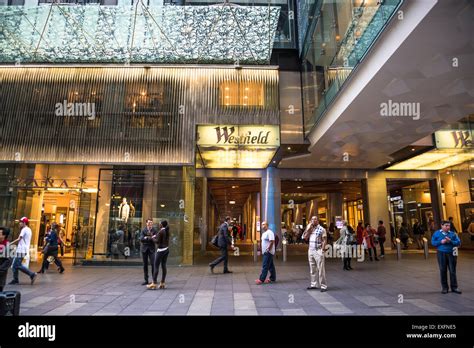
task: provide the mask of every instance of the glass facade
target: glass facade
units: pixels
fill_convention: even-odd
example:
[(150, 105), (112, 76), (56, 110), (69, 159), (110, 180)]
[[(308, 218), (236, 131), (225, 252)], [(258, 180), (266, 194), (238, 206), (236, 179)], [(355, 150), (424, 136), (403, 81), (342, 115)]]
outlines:
[[(151, 218), (156, 226), (163, 220), (168, 220), (170, 227), (170, 261), (174, 264), (192, 264), (192, 243), (194, 192), (194, 169), (190, 167), (169, 167), (159, 166), (138, 167), (79, 165), (1, 165), (0, 170), (0, 189), (1, 225), (11, 227), (16, 237), (19, 232), (18, 220), (23, 216), (28, 216), (33, 234), (32, 243), (37, 251), (41, 249), (43, 237), (52, 222), (60, 223), (62, 238), (65, 242), (64, 256), (72, 258), (77, 262), (84, 260), (141, 260), (139, 234), (145, 223), (146, 219)], [(123, 230), (123, 237), (117, 234), (117, 230)]]
[(382, 31), (402, 1), (400, 0), (378, 1), (374, 0), (366, 1), (353, 0), (349, 1), (321, 0), (315, 2), (306, 1), (301, 4), (302, 15), (315, 18), (305, 26), (309, 28), (300, 33), (300, 39), (305, 39), (301, 46), (303, 63), (302, 72), (303, 107), (305, 133), (307, 134), (318, 121), (325, 110), (335, 97), (352, 71), (360, 62), (368, 50)]

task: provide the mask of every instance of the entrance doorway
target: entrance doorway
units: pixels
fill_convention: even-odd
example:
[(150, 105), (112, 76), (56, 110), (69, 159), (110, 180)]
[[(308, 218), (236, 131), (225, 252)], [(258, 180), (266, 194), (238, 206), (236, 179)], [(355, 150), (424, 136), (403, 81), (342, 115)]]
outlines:
[[(252, 251), (252, 244), (254, 240), (259, 240), (261, 210), (260, 185), (260, 179), (208, 179), (206, 185), (203, 178), (196, 179), (196, 212), (197, 220), (202, 222), (197, 230), (195, 230), (194, 248), (196, 256), (197, 255), (218, 250), (208, 243), (217, 232), (219, 227), (223, 222), (226, 216), (230, 216), (232, 221), (233, 229), (231, 236), (235, 246), (239, 247), (239, 254), (250, 254)], [(207, 189), (202, 189), (205, 184)]]

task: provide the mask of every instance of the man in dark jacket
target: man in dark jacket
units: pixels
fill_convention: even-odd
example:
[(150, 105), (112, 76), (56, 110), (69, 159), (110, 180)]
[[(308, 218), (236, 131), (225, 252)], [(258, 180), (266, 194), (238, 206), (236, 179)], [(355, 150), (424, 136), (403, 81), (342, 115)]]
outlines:
[(210, 269), (213, 274), (214, 267), (220, 263), (220, 262), (224, 261), (224, 274), (229, 273), (233, 273), (228, 270), (228, 247), (231, 243), (229, 236), (230, 220), (231, 220), (229, 216), (227, 216), (224, 223), (220, 227), (218, 233), (218, 246), (221, 252), (221, 256), (209, 264)]
[(4, 227), (0, 227), (0, 291), (2, 291), (6, 283), (7, 275), (9, 267), (11, 266), (12, 260), (9, 256), (10, 251), (9, 250), (9, 245), (8, 241), (9, 229)]
[(153, 220), (150, 218), (146, 220), (146, 227), (141, 231), (140, 238), (141, 247), (140, 248), (142, 255), (144, 266), (144, 281), (141, 285), (149, 285), (148, 261), (149, 261), (152, 269), (151, 273), (153, 275), (154, 267), (155, 244), (152, 238), (157, 232), (153, 225)]

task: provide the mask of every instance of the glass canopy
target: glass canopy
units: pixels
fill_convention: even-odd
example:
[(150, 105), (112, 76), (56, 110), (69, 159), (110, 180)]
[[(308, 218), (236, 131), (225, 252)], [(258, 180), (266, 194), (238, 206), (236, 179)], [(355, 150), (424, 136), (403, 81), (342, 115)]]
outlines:
[(85, 6), (52, 4), (33, 7), (13, 6), (0, 6), (0, 63), (178, 63), (269, 64), (280, 12), (280, 6), (239, 6), (228, 4), (217, 6), (145, 6), (142, 1), (132, 6), (111, 6), (89, 5)]

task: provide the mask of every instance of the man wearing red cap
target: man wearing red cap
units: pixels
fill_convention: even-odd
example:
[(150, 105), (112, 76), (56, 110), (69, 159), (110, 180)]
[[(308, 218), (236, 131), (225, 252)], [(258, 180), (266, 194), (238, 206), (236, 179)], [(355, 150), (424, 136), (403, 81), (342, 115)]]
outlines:
[(12, 268), (13, 272), (13, 280), (8, 284), (12, 285), (19, 284), (18, 271), (21, 271), (26, 274), (30, 277), (31, 282), (32, 286), (38, 274), (31, 271), (25, 266), (22, 263), (23, 259), (29, 254), (30, 244), (32, 236), (32, 230), (28, 227), (29, 221), (27, 217), (20, 218), (20, 225), (21, 231), (19, 237), (10, 244), (18, 243), (16, 250), (16, 254), (13, 260), (13, 264)]

